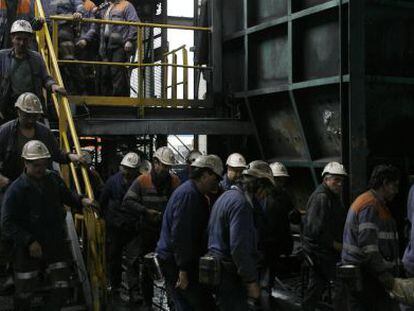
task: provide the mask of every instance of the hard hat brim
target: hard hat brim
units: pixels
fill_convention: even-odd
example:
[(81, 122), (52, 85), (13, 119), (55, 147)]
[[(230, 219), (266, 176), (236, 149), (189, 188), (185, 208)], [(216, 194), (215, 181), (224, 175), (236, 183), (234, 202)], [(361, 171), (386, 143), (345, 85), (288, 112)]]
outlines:
[(289, 174), (285, 174), (281, 173), (279, 174), (273, 174), (273, 177), (290, 177), (290, 175)]
[(247, 169), (241, 174), (251, 176), (257, 178), (263, 178), (268, 180), (273, 184), (271, 185), (275, 185), (275, 181), (274, 180), (273, 175), (270, 176), (259, 171), (255, 169)]

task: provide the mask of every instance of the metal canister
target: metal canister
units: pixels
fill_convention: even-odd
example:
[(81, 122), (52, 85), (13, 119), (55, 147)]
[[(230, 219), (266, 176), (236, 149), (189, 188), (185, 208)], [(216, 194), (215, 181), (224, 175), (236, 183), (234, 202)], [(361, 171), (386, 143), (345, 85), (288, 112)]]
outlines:
[(204, 255), (206, 256), (201, 257), (199, 261), (199, 280), (201, 284), (204, 284), (210, 286), (216, 286), (220, 284), (221, 280), (221, 264), (219, 259), (209, 255)]
[(362, 278), (361, 274), (360, 267), (355, 265), (342, 265), (337, 267), (337, 275), (340, 280), (348, 287), (350, 291), (358, 291), (358, 292), (362, 291)]

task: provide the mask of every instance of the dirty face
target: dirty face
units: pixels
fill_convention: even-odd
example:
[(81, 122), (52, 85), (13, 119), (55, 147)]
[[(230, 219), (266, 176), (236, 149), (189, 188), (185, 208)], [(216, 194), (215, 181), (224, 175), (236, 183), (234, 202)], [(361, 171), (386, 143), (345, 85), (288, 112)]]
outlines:
[(324, 184), (334, 193), (339, 195), (342, 192), (344, 180), (344, 177), (339, 175), (326, 175), (324, 178)]
[(242, 175), (244, 168), (239, 168), (228, 166), (227, 171), (227, 176), (229, 180), (233, 183), (234, 183), (238, 180), (239, 180)]
[(27, 129), (35, 128), (34, 127), (37, 121), (38, 121), (40, 117), (40, 114), (34, 113), (27, 113), (19, 109), (18, 112), (19, 124), (23, 127)]
[(120, 167), (120, 171), (125, 180), (129, 182), (136, 178), (138, 175), (138, 169), (136, 169), (128, 167), (121, 165)]
[(26, 174), (30, 177), (36, 179), (40, 179), (44, 177), (46, 173), (46, 171), (49, 166), (50, 160), (48, 159), (38, 159), (40, 160), (26, 161), (25, 162)]
[(154, 159), (153, 162), (153, 168), (155, 172), (157, 175), (161, 175), (164, 172), (169, 172), (170, 170), (170, 166), (165, 165), (158, 160), (159, 159)]
[(27, 33), (16, 33), (12, 35), (12, 45), (16, 54), (22, 54), (26, 52), (29, 48), (31, 37), (31, 35)]
[(210, 193), (214, 192), (218, 189), (218, 185), (220, 180), (220, 177), (211, 171), (205, 171), (201, 177), (199, 182), (200, 182), (202, 188), (204, 193)]
[(383, 187), (384, 199), (389, 202), (393, 200), (396, 195), (398, 194), (399, 190), (399, 180), (395, 181), (384, 182)]

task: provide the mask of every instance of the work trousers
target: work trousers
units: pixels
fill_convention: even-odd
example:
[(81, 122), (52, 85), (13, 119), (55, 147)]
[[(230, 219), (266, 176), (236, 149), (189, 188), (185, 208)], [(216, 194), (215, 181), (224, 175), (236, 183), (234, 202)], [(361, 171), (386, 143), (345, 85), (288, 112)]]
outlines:
[[(140, 257), (142, 258), (149, 253), (154, 252), (158, 239), (157, 228), (143, 228), (144, 231), (142, 235), (141, 252)], [(152, 278), (151, 273), (148, 268), (144, 265), (142, 273), (142, 277), (140, 281), (141, 289), (143, 294), (144, 300), (147, 305), (151, 305), (153, 296), (153, 282)], [(145, 233), (145, 229), (149, 229), (146, 231)]]
[[(100, 79), (98, 72), (93, 65), (87, 65), (79, 65), (82, 71), (82, 76), (78, 78), (83, 80), (79, 82), (83, 84), (83, 89), (84, 95), (93, 95), (97, 94), (97, 91), (99, 87)], [(93, 42), (88, 42), (85, 48), (76, 48), (75, 52), (75, 56), (77, 60), (93, 61), (97, 60), (98, 51), (98, 47), (96, 42), (92, 41)], [(81, 39), (77, 39), (78, 42)]]
[[(130, 93), (130, 89), (127, 69), (122, 66), (102, 66), (101, 79), (101, 91), (103, 95), (110, 96), (125, 96), (129, 97)], [(103, 61), (116, 62), (127, 62), (128, 58), (123, 46), (119, 46), (121, 47), (106, 50), (106, 54), (107, 58)]]
[[(215, 307), (214, 300), (210, 291), (198, 282), (198, 273), (194, 272), (188, 272), (189, 278), (189, 284), (186, 290), (177, 289), (175, 286), (178, 279), (178, 268), (173, 262), (169, 261), (160, 260), (161, 269), (164, 276), (168, 293), (172, 300), (176, 311), (215, 311)], [(236, 308), (231, 311), (237, 310)]]
[(110, 284), (113, 289), (117, 289), (120, 287), (122, 279), (122, 260), (123, 252), (126, 246), (132, 241), (136, 238), (136, 234), (118, 227), (108, 226), (107, 229), (107, 245), (108, 263)]
[(334, 310), (344, 310), (343, 301), (343, 289), (342, 285), (336, 278), (336, 265), (334, 261), (322, 260), (314, 260), (315, 264), (310, 270), (309, 282), (303, 301), (303, 310), (310, 311), (316, 310), (317, 305), (321, 300), (323, 294), (328, 288), (331, 292), (331, 295), (333, 307)]
[(45, 310), (53, 311), (62, 309), (61, 308), (69, 297), (70, 291), (69, 287), (70, 273), (70, 268), (67, 261), (70, 256), (69, 248), (64, 239), (51, 241), (38, 241), (42, 248), (42, 257), (37, 259), (30, 256), (28, 246), (17, 246), (15, 250), (14, 259), (14, 274), (16, 291), (15, 294), (15, 310), (31, 310), (31, 300), (35, 291), (40, 287), (41, 272), (45, 272), (45, 276), (51, 287), (50, 295), (46, 303)]
[(381, 283), (379, 282), (377, 278), (366, 272), (362, 271), (362, 291), (349, 291), (348, 297), (349, 311), (395, 311), (400, 310), (398, 305), (399, 304), (392, 300)]
[(216, 298), (219, 311), (248, 311), (249, 307), (247, 301), (248, 297), (247, 296), (246, 288), (238, 274), (224, 270), (222, 272), (222, 279), (220, 284), (216, 290)]
[[(67, 90), (69, 94), (84, 95), (85, 83), (85, 76), (84, 72), (83, 67), (77, 64), (66, 64), (60, 66), (64, 82)], [(71, 24), (63, 24), (59, 26), (59, 58), (65, 60), (75, 60), (75, 38), (74, 31)]]

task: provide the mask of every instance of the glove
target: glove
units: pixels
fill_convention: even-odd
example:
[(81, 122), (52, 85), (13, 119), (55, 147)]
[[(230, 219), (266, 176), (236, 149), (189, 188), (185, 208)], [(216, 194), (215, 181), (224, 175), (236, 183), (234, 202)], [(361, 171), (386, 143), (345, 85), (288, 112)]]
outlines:
[(392, 289), (389, 293), (391, 297), (392, 298), (402, 303), (410, 306), (414, 306), (414, 278), (406, 279), (399, 278), (395, 278), (394, 283)]

